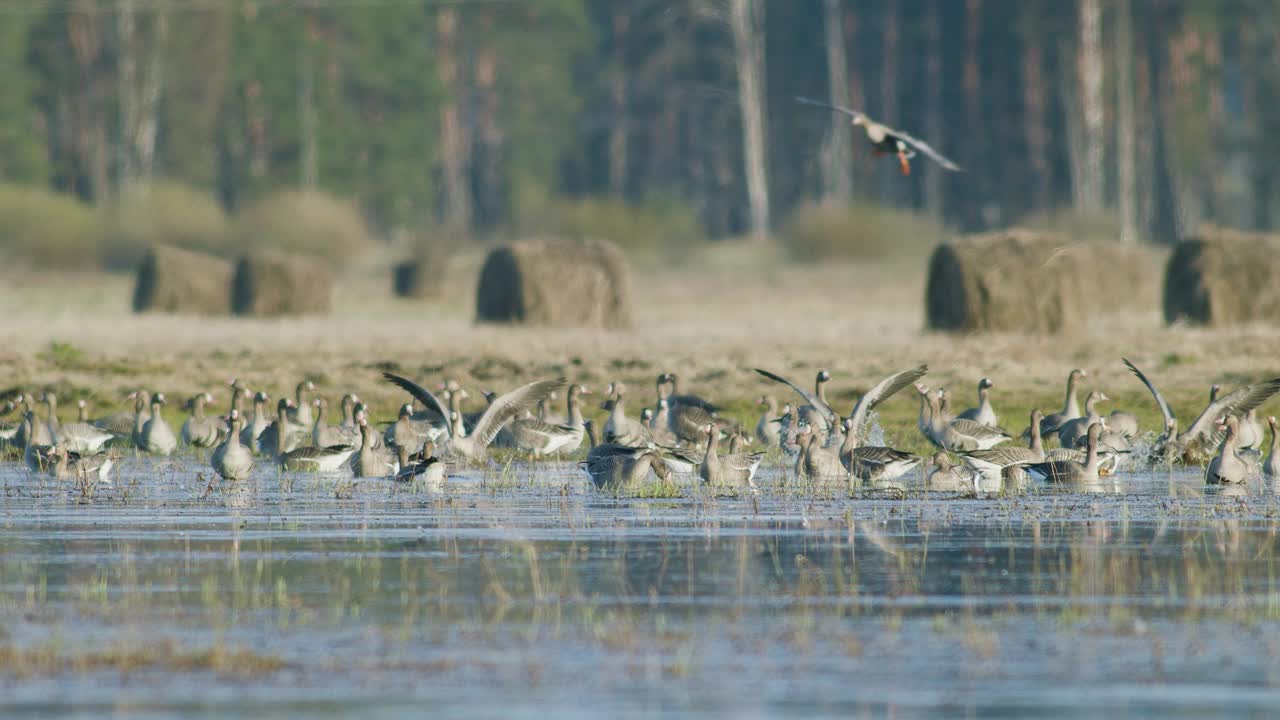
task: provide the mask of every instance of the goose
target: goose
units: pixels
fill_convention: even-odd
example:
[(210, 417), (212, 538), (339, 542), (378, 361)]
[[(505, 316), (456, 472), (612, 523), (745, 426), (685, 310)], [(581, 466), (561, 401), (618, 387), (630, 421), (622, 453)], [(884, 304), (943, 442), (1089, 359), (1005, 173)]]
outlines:
[(656, 414), (647, 407), (642, 411), (641, 422), (647, 428), (654, 443), (667, 446), (675, 446), (681, 441), (670, 429), (670, 409), (668, 400), (664, 398), (659, 400), (658, 409)]
[[(753, 493), (758, 492), (753, 478), (766, 453), (740, 453), (737, 448), (731, 446), (729, 454), (722, 456), (718, 454), (719, 429), (715, 423), (708, 423), (705, 428), (707, 436), (707, 446), (702, 463), (699, 467), (699, 475), (704, 482), (710, 485), (726, 487), (740, 487), (745, 486)], [(733, 440), (737, 441), (740, 436), (735, 436)]]
[(554, 425), (572, 424), (569, 420), (568, 416), (561, 414), (553, 408), (553, 404), (558, 398), (558, 393), (553, 392), (550, 396), (538, 404), (536, 418), (549, 424)]
[[(532, 382), (495, 399), (481, 417), (469, 435), (460, 437), (451, 434), (442, 449), (446, 460), (455, 457), (470, 461), (482, 459), (486, 454), (487, 448), (499, 430), (516, 417), (536, 406), (537, 400), (544, 399), (552, 391), (565, 386), (563, 378)], [(444, 415), (444, 407), (430, 391), (408, 379), (391, 373), (383, 372), (383, 378), (407, 391), (429, 409)]]
[(979, 403), (978, 407), (966, 409), (958, 416), (964, 419), (973, 420), (990, 427), (998, 426), (998, 418), (992, 407), (989, 394), (994, 383), (987, 377), (982, 377), (978, 384), (978, 393)]
[(280, 398), (277, 403), (276, 420), (265, 428), (260, 435), (258, 440), (261, 452), (270, 454), (278, 458), (310, 442), (310, 433), (308, 429), (292, 422), (289, 417), (289, 411), (293, 403), (288, 398)]
[(857, 479), (873, 483), (898, 479), (921, 464), (922, 458), (911, 453), (882, 446), (864, 446), (859, 444), (858, 435), (853, 429), (855, 421), (850, 418), (844, 421), (844, 438), (838, 454), (839, 459), (845, 468)]
[(601, 405), (602, 409), (608, 410), (609, 414), (603, 429), (603, 438), (606, 444), (616, 444), (631, 447), (644, 447), (653, 442), (653, 437), (644, 424), (627, 416), (625, 408), (626, 387), (621, 383), (611, 383), (609, 387), (610, 398)]
[[(0, 446), (6, 446), (15, 444), (15, 440), (22, 426), (21, 421), (14, 423), (7, 423), (0, 426)], [(7, 400), (0, 409), (0, 416), (7, 415), (12, 412), (17, 408), (17, 403), (21, 401), (21, 394), (16, 395), (16, 400)]]
[(358, 446), (361, 442), (361, 435), (358, 428), (347, 428), (329, 425), (326, 418), (328, 407), (327, 400), (323, 397), (317, 397), (313, 402), (315, 409), (315, 420), (312, 430), (312, 441), (315, 446), (322, 447), (337, 445), (347, 445)]
[(1031, 441), (1028, 447), (997, 447), (984, 450), (974, 450), (961, 455), (962, 461), (989, 483), (998, 483), (1002, 481), (1007, 470), (1045, 461), (1045, 453), (1043, 448), (1040, 427), (1043, 414), (1039, 409), (1033, 409), (1030, 416)]
[(1266, 436), (1258, 419), (1256, 408), (1247, 411), (1241, 419), (1238, 435), (1238, 441), (1240, 449), (1259, 451)]
[(83, 454), (70, 450), (66, 446), (60, 445), (52, 448), (49, 454), (49, 474), (59, 480), (68, 481), (73, 480), (82, 482), (89, 481), (107, 481), (115, 460), (105, 452)]
[(1060, 446), (1069, 448), (1077, 446), (1077, 440), (1083, 440), (1089, 426), (1100, 421), (1102, 417), (1097, 411), (1097, 403), (1110, 400), (1103, 392), (1094, 390), (1090, 392), (1086, 399), (1085, 414), (1080, 417), (1066, 421), (1059, 425), (1057, 433)]
[(59, 444), (65, 446), (70, 453), (77, 454), (81, 456), (89, 456), (102, 450), (106, 443), (115, 438), (113, 434), (105, 431), (87, 421), (87, 408), (84, 399), (78, 401), (78, 421), (62, 424), (59, 429), (57, 440)]
[(167, 456), (171, 454), (177, 446), (178, 441), (162, 414), (162, 409), (166, 401), (163, 393), (158, 393), (151, 399), (151, 410), (150, 417), (143, 426), (140, 435), (139, 449), (152, 454)]
[(1087, 450), (1082, 461), (1074, 456), (1067, 459), (1051, 459), (1047, 457), (1044, 462), (1026, 466), (1028, 473), (1033, 477), (1060, 483), (1095, 484), (1099, 482), (1099, 459), (1097, 442), (1102, 427), (1101, 423), (1096, 423), (1088, 427), (1087, 436)]
[[(928, 440), (941, 449), (956, 452), (969, 452), (980, 449), (985, 450), (1011, 439), (1007, 433), (997, 428), (991, 428), (971, 420), (961, 419), (945, 422), (941, 416), (941, 399), (936, 396), (928, 397), (930, 412), (926, 435)], [(927, 387), (917, 384), (917, 389), (923, 396), (929, 396), (929, 391)]]
[(1211, 460), (1205, 472), (1205, 482), (1210, 485), (1225, 484), (1240, 484), (1246, 482), (1250, 473), (1250, 463), (1240, 456), (1240, 418), (1234, 415), (1228, 415), (1219, 419), (1215, 424), (1219, 430), (1225, 432), (1225, 437), (1216, 456)]
[(829, 429), (839, 424), (839, 417), (826, 401), (825, 394), (825, 387), (832, 377), (827, 369), (819, 369), (815, 377), (814, 391), (811, 393), (783, 377), (770, 371), (759, 368), (754, 368), (758, 374), (775, 382), (789, 386), (808, 403), (797, 407), (799, 421), (812, 427), (819, 440), (824, 442)]
[(1272, 478), (1280, 477), (1280, 431), (1278, 428), (1277, 418), (1271, 415), (1267, 420), (1271, 433), (1271, 442), (1269, 452), (1263, 465), (1263, 472), (1265, 476)]
[(894, 373), (886, 377), (858, 398), (847, 417), (853, 423), (846, 428), (846, 433), (854, 433), (857, 445), (864, 445), (868, 439), (871, 414), (879, 405), (906, 387), (916, 382), (927, 374), (928, 366), (923, 364), (916, 367)]
[(584, 422), (579, 403), (579, 395), (591, 394), (588, 389), (577, 384), (570, 384), (566, 392), (566, 401), (568, 413), (568, 422), (556, 424), (541, 420), (517, 420), (512, 422), (511, 429), (517, 446), (524, 451), (533, 453), (537, 456), (559, 453), (568, 453), (576, 451), (581, 445), (585, 435)]
[[(462, 417), (460, 410), (460, 402), (465, 393), (447, 391), (450, 414), (440, 415), (432, 411), (422, 412), (415, 411), (413, 403), (407, 404), (407, 411), (402, 405), (396, 422), (389, 427), (376, 440), (375, 447), (380, 447), (385, 444), (398, 448), (398, 442), (407, 444), (411, 454), (418, 452), (427, 439), (435, 440), (449, 433), (450, 418), (455, 411)], [(466, 435), (465, 429), (460, 420), (454, 434)], [(357, 402), (356, 415), (363, 405)]]
[(180, 438), (183, 444), (203, 448), (213, 447), (219, 444), (223, 434), (214, 419), (206, 416), (206, 405), (214, 400), (209, 393), (200, 393), (191, 398), (187, 404), (191, 411), (191, 415), (184, 423), (180, 431)]
[(335, 473), (342, 469), (356, 451), (356, 446), (343, 444), (322, 447), (312, 446), (299, 447), (278, 456), (277, 460), (281, 468), (287, 471), (302, 472)]
[(713, 415), (719, 411), (719, 407), (713, 403), (696, 395), (679, 393), (679, 377), (674, 373), (665, 373), (659, 378), (660, 400), (663, 395), (661, 389), (666, 388), (665, 398), (670, 402), (673, 411), (681, 407), (697, 407)]
[(260, 454), (262, 450), (260, 439), (263, 433), (271, 422), (267, 409), (267, 404), (270, 399), (268, 394), (264, 391), (258, 391), (253, 397), (253, 415), (248, 423), (242, 423), (244, 426), (241, 432), (241, 444), (247, 448), (254, 454)]
[(1081, 413), (1078, 399), (1077, 388), (1080, 379), (1089, 376), (1086, 370), (1076, 368), (1070, 371), (1066, 385), (1066, 392), (1063, 410), (1057, 413), (1053, 413), (1044, 417), (1041, 422), (1041, 436), (1046, 436), (1056, 431), (1063, 423), (1080, 417)]
[(777, 399), (770, 395), (762, 395), (757, 401), (757, 405), (765, 407), (756, 425), (755, 434), (757, 440), (761, 443), (762, 447), (771, 448), (779, 445), (780, 437), (780, 426)]
[(151, 418), (151, 396), (147, 390), (139, 390), (132, 395), (135, 402), (134, 409), (134, 424), (130, 436), (131, 445), (138, 449), (143, 449), (142, 434), (146, 424)]
[(417, 453), (431, 436), (423, 431), (428, 425), (421, 421), (414, 421), (414, 411), (412, 403), (406, 403), (400, 407), (397, 420), (384, 434), (383, 439), (385, 444), (393, 448), (405, 447), (412, 454)]
[(211, 456), (211, 467), (223, 480), (234, 481), (247, 478), (253, 467), (252, 452), (240, 441), (244, 423), (240, 412), (238, 408), (231, 410), (229, 428), (225, 438), (214, 450)]
[(420, 481), (424, 482), (428, 488), (441, 488), (445, 480), (447, 466), (445, 462), (434, 455), (434, 443), (429, 439), (420, 454), (411, 457), (404, 448), (400, 449), (399, 469), (393, 477), (396, 482), (404, 483)]
[(954, 492), (967, 491), (976, 489), (976, 477), (974, 472), (968, 471), (954, 464), (946, 451), (939, 450), (930, 459), (931, 469), (926, 478), (926, 485), (930, 490), (946, 492)]
[(663, 481), (669, 480), (671, 470), (656, 450), (648, 447), (636, 447), (613, 443), (597, 444), (593, 425), (587, 421), (585, 430), (592, 445), (585, 460), (581, 464), (597, 488), (614, 490), (639, 484), (647, 480), (651, 472)]
[(903, 176), (910, 175), (911, 168), (909, 160), (916, 155), (917, 151), (928, 157), (945, 169), (954, 172), (963, 172), (962, 168), (935, 150), (928, 144), (904, 132), (871, 120), (866, 114), (840, 106), (821, 102), (803, 97), (796, 97), (798, 102), (828, 109), (849, 116), (853, 125), (860, 126), (864, 129), (867, 139), (877, 154), (892, 154), (898, 157)]
[(51, 392), (45, 392), (40, 400), (46, 404), (46, 422), (42, 424), (47, 428), (51, 442), (50, 444), (58, 444), (60, 425), (57, 413), (57, 398), (55, 394)]
[(1190, 464), (1202, 464), (1212, 459), (1225, 434), (1224, 426), (1217, 426), (1216, 419), (1229, 415), (1236, 416), (1245, 414), (1259, 406), (1280, 391), (1280, 378), (1275, 378), (1239, 388), (1233, 392), (1213, 400), (1190, 425), (1185, 432), (1179, 433), (1177, 419), (1167, 401), (1150, 380), (1128, 359), (1122, 358), (1125, 365), (1148, 389), (1161, 411), (1164, 422), (1164, 433), (1157, 439), (1151, 455), (1155, 460), (1166, 463), (1183, 462)]
[(411, 454), (408, 446), (398, 446), (395, 452), (388, 445), (374, 446), (378, 435), (373, 427), (369, 425), (365, 414), (359, 414), (356, 419), (357, 426), (360, 432), (361, 442), (358, 451), (351, 456), (351, 465), (354, 476), (358, 478), (395, 476), (406, 463), (399, 462), (401, 454), (406, 460)]
[(803, 426), (796, 437), (800, 448), (795, 466), (796, 477), (816, 480), (847, 480), (851, 477), (836, 453), (818, 444), (811, 428)]
[[(28, 469), (33, 472), (44, 473), (52, 463), (52, 454), (54, 447), (50, 437), (48, 442), (41, 443), (37, 441), (39, 435), (36, 428), (44, 424), (36, 415), (33, 409), (29, 407), (24, 414), (25, 434), (27, 438), (24, 448), (24, 462)], [(46, 426), (45, 431), (47, 437), (48, 430)]]
[(342, 396), (340, 408), (342, 416), (339, 427), (352, 429), (356, 430), (357, 436), (360, 432), (355, 418), (354, 411), (355, 406), (359, 401), (359, 397), (351, 392)]
[(779, 420), (779, 445), (786, 455), (796, 455), (799, 451), (799, 445), (797, 439), (800, 428), (797, 409), (792, 403), (788, 403), (783, 406)]
[(290, 421), (305, 428), (311, 428), (314, 422), (312, 407), (309, 396), (315, 389), (314, 382), (307, 380), (298, 383), (295, 389), (295, 404), (291, 406), (289, 411)]

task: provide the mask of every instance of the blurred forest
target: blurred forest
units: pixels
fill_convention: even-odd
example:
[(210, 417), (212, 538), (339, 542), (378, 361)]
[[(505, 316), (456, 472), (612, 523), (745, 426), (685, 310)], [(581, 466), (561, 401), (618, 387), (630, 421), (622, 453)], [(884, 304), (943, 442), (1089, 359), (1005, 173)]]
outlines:
[[(0, 9), (0, 178), (6, 193), (31, 187), (67, 193), (98, 209), (163, 181), (196, 189), (233, 214), (280, 190), (317, 190), (353, 203), (377, 236), (415, 228), (458, 239), (520, 233), (555, 225), (652, 222), (670, 235), (766, 237), (800, 209), (818, 203), (913, 210), (964, 232), (1066, 215), (1095, 218), (1122, 240), (1176, 241), (1205, 221), (1245, 228), (1271, 229), (1280, 189), (1273, 174), (1280, 145), (1280, 4), (1272, 0), (405, 0), (2, 0)], [(887, 158), (876, 161), (863, 137), (840, 116), (794, 102), (798, 94), (849, 105), (926, 140), (969, 170), (948, 174), (920, 157), (918, 171), (904, 178)]]

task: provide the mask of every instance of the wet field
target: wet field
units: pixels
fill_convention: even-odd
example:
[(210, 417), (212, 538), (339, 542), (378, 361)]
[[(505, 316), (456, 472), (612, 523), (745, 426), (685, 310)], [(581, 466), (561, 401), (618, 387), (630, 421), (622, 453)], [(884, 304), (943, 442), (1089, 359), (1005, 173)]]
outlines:
[(1264, 716), (1280, 706), (1280, 593), (1276, 550), (1280, 505), (1270, 486), (1254, 485), (1231, 494), (1206, 493), (1199, 472), (1123, 475), (1089, 492), (1038, 485), (1016, 495), (981, 497), (922, 492), (918, 477), (904, 488), (849, 493), (789, 485), (774, 470), (762, 472), (760, 497), (717, 497), (689, 484), (635, 493), (670, 497), (617, 497), (596, 492), (572, 463), (456, 471), (444, 488), (407, 488), (376, 480), (278, 474), (268, 467), (238, 486), (211, 485), (195, 460), (126, 459), (93, 497), (9, 463), (0, 472), (0, 716), (55, 717), (112, 714), (135, 717), (351, 715), (386, 717), (420, 712), (479, 717), (789, 716), (952, 717)]

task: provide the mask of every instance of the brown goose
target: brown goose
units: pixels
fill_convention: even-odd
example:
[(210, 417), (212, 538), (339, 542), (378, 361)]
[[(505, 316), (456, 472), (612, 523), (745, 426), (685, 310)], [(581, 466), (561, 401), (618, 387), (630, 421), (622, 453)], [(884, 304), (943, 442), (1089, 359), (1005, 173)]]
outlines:
[(836, 480), (847, 481), (851, 476), (834, 451), (821, 447), (816, 441), (811, 428), (803, 426), (796, 437), (800, 448), (795, 467), (797, 477), (818, 480)]
[(310, 442), (310, 433), (308, 429), (292, 422), (289, 417), (289, 411), (293, 402), (285, 398), (281, 398), (277, 403), (276, 420), (263, 430), (258, 439), (261, 452), (271, 454), (278, 458)]
[(707, 437), (707, 447), (703, 461), (699, 468), (699, 474), (703, 481), (710, 485), (736, 488), (746, 486), (752, 493), (757, 491), (753, 478), (766, 453), (741, 453), (731, 446), (729, 454), (722, 456), (718, 454), (719, 428), (713, 423), (708, 423), (705, 430)]
[(897, 479), (919, 466), (923, 460), (919, 456), (903, 451), (881, 446), (863, 446), (859, 444), (858, 434), (853, 431), (854, 420), (850, 418), (844, 422), (845, 435), (838, 456), (842, 464), (855, 478), (872, 483)]
[(1007, 469), (1046, 461), (1040, 431), (1040, 422), (1043, 418), (1041, 411), (1035, 408), (1030, 415), (1031, 442), (1028, 447), (997, 447), (985, 450), (975, 450), (962, 454), (962, 461), (989, 482), (994, 483), (1001, 482)]
[(603, 429), (603, 438), (606, 444), (616, 444), (631, 447), (643, 447), (654, 441), (653, 437), (643, 423), (627, 416), (625, 406), (626, 387), (621, 383), (612, 383), (609, 387), (609, 398), (600, 406), (610, 412)]
[(361, 434), (357, 428), (353, 427), (349, 428), (330, 425), (327, 420), (328, 401), (323, 397), (317, 397), (313, 402), (315, 409), (315, 421), (312, 430), (312, 441), (315, 446), (322, 447), (336, 445), (349, 445), (358, 446), (361, 442)]
[(756, 373), (775, 382), (789, 386), (808, 403), (798, 406), (797, 410), (800, 422), (812, 427), (820, 442), (824, 441), (830, 428), (839, 423), (839, 417), (826, 401), (825, 388), (831, 377), (829, 371), (820, 368), (815, 377), (814, 390), (811, 394), (798, 385), (779, 375), (763, 369), (755, 368)]
[(928, 371), (928, 365), (922, 365), (889, 375), (859, 397), (848, 416), (853, 425), (845, 431), (856, 435), (855, 441), (860, 445), (867, 443), (869, 432), (868, 424), (871, 419), (871, 414), (877, 406), (896, 394), (901, 390), (922, 378)]
[(241, 432), (241, 444), (249, 449), (251, 453), (256, 454), (261, 452), (260, 438), (264, 430), (272, 423), (267, 407), (269, 396), (265, 391), (259, 391), (254, 395), (253, 404), (253, 414), (247, 423), (242, 422), (243, 428)]
[(311, 380), (299, 382), (295, 389), (295, 403), (289, 410), (290, 420), (304, 428), (311, 428), (314, 422), (310, 393), (315, 390), (315, 385)]
[(171, 454), (177, 446), (177, 439), (162, 414), (162, 408), (166, 401), (163, 393), (158, 393), (152, 397), (150, 417), (143, 426), (140, 436), (140, 449), (152, 454), (167, 456)]
[(434, 455), (435, 444), (429, 439), (420, 453), (410, 456), (405, 448), (400, 448), (398, 462), (400, 469), (394, 474), (394, 480), (400, 483), (423, 482), (429, 490), (442, 488), (446, 475), (447, 464), (442, 460)]
[(185, 405), (191, 409), (191, 415), (184, 423), (180, 431), (181, 443), (195, 447), (208, 448), (216, 446), (220, 441), (220, 431), (215, 419), (206, 415), (206, 405), (214, 400), (209, 393), (200, 393), (191, 398)]
[(1101, 423), (1095, 423), (1089, 427), (1087, 435), (1087, 449), (1083, 462), (1075, 458), (1059, 460), (1051, 460), (1026, 466), (1027, 471), (1032, 477), (1057, 482), (1083, 484), (1095, 484), (1099, 482), (1099, 459), (1097, 442), (1102, 428)]
[(646, 447), (635, 447), (612, 443), (597, 444), (593, 424), (588, 420), (584, 427), (592, 445), (587, 457), (581, 464), (597, 488), (615, 490), (638, 484), (647, 480), (651, 471), (661, 480), (668, 480), (671, 472), (657, 450)]
[(218, 475), (229, 482), (247, 478), (253, 467), (253, 457), (249, 449), (240, 442), (244, 423), (239, 408), (230, 411), (229, 430), (224, 441), (215, 448), (211, 456), (211, 466)]
[(919, 151), (933, 160), (946, 170), (957, 172), (964, 171), (961, 167), (939, 153), (926, 143), (904, 132), (873, 121), (863, 113), (840, 106), (825, 103), (802, 97), (796, 97), (797, 101), (842, 113), (850, 117), (853, 125), (863, 127), (868, 141), (878, 154), (892, 154), (898, 156), (903, 176), (910, 174), (910, 159)]
[(115, 460), (105, 452), (99, 452), (83, 454), (72, 451), (64, 446), (60, 445), (51, 449), (49, 456), (49, 473), (58, 480), (93, 481), (106, 481)]
[(930, 490), (946, 492), (956, 492), (976, 490), (976, 474), (954, 464), (946, 451), (938, 450), (930, 460), (932, 467), (926, 478), (926, 485)]
[(978, 384), (979, 406), (962, 411), (958, 417), (975, 421), (994, 428), (999, 425), (997, 416), (990, 402), (990, 390), (993, 386), (993, 382), (988, 377), (982, 377)]
[(360, 449), (351, 457), (351, 465), (354, 476), (359, 478), (395, 476), (401, 469), (402, 464), (399, 460), (401, 454), (407, 459), (411, 454), (408, 446), (399, 446), (395, 452), (387, 445), (376, 446), (378, 434), (373, 427), (368, 424), (366, 416), (362, 413), (355, 418), (361, 437)]
[(1130, 361), (1123, 359), (1124, 364), (1149, 390), (1160, 409), (1164, 419), (1164, 432), (1157, 440), (1152, 452), (1153, 459), (1164, 463), (1183, 462), (1191, 464), (1202, 464), (1213, 458), (1226, 433), (1226, 428), (1217, 424), (1217, 420), (1228, 415), (1237, 416), (1245, 414), (1259, 406), (1280, 391), (1280, 377), (1242, 387), (1210, 403), (1191, 424), (1185, 432), (1179, 433), (1177, 419), (1168, 403), (1150, 380)]
[(941, 399), (935, 395), (931, 395), (927, 387), (917, 384), (917, 391), (928, 400), (930, 412), (925, 435), (927, 439), (940, 449), (956, 452), (969, 452), (982, 449), (989, 449), (1010, 439), (1008, 434), (997, 428), (991, 428), (971, 420), (957, 419), (948, 422), (943, 419), (941, 409)]
[(87, 421), (87, 404), (82, 398), (78, 403), (78, 420), (60, 425), (57, 438), (58, 444), (66, 447), (68, 451), (85, 456), (89, 456), (100, 451), (108, 441), (114, 439), (114, 435), (101, 429)]
[(1080, 378), (1087, 377), (1088, 373), (1081, 369), (1072, 369), (1069, 374), (1066, 386), (1066, 393), (1063, 410), (1057, 413), (1053, 413), (1044, 417), (1041, 422), (1041, 435), (1045, 436), (1056, 431), (1063, 423), (1080, 417), (1081, 413), (1078, 399), (1077, 388)]
[(755, 434), (762, 447), (773, 448), (778, 446), (780, 438), (780, 426), (777, 400), (772, 395), (763, 395), (758, 400), (756, 404), (765, 407), (756, 425)]
[(1102, 392), (1094, 390), (1087, 395), (1085, 406), (1085, 413), (1080, 417), (1065, 422), (1060, 425), (1057, 432), (1060, 446), (1068, 448), (1075, 447), (1083, 440), (1089, 427), (1093, 424), (1101, 421), (1102, 417), (1097, 410), (1097, 404), (1110, 399)]
[(1240, 426), (1240, 418), (1232, 414), (1218, 420), (1216, 426), (1226, 434), (1217, 455), (1210, 462), (1206, 470), (1205, 477), (1206, 484), (1238, 484), (1246, 482), (1250, 473), (1250, 463), (1239, 456), (1240, 446), (1239, 438)]
[[(488, 447), (500, 429), (509, 424), (513, 419), (534, 408), (539, 400), (546, 398), (551, 392), (565, 386), (563, 378), (532, 382), (497, 398), (492, 402), (467, 436), (450, 435), (442, 449), (446, 459), (453, 457), (469, 460), (478, 460), (485, 457)], [(428, 390), (408, 379), (391, 373), (383, 373), (384, 379), (404, 389), (428, 408), (444, 416), (445, 409), (438, 399)]]

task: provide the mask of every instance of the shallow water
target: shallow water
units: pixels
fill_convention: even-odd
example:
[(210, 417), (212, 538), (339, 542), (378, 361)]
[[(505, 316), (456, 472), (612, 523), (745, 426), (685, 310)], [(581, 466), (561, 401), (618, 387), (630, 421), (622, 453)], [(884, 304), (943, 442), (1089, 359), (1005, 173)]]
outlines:
[(238, 487), (209, 487), (194, 459), (160, 463), (129, 459), (93, 498), (9, 464), (0, 469), (0, 714), (8, 718), (116, 714), (138, 717), (446, 714), (483, 717), (772, 716), (818, 715), (1059, 717), (1261, 715), (1280, 705), (1280, 602), (1276, 548), (1280, 509), (1271, 488), (1253, 485), (1238, 495), (1205, 492), (1199, 474), (1125, 475), (1089, 494), (1039, 486), (1016, 496), (972, 498), (920, 492), (867, 492), (857, 497), (782, 487), (776, 473), (763, 473), (761, 497), (713, 497), (689, 488), (673, 499), (616, 498), (593, 491), (572, 463), (461, 472), (444, 489), (404, 489), (382, 482), (260, 473)]

